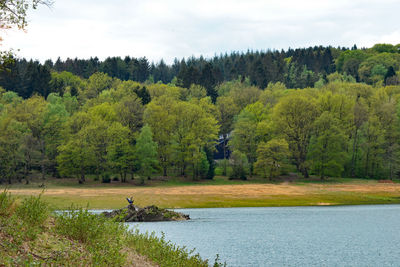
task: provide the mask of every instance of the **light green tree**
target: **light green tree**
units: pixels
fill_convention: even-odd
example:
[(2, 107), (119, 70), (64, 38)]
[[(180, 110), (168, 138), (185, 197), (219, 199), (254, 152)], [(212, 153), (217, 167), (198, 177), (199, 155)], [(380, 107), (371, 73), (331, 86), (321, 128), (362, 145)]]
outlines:
[(308, 156), (311, 169), (315, 174), (319, 175), (321, 179), (323, 179), (328, 176), (339, 176), (342, 174), (347, 157), (347, 141), (348, 139), (341, 127), (342, 126), (339, 120), (330, 113), (326, 111), (315, 121), (315, 133), (311, 140)]
[(223, 175), (227, 175), (227, 166), (226, 162), (227, 154), (227, 144), (228, 136), (231, 132), (233, 128), (234, 117), (238, 114), (239, 110), (234, 101), (232, 97), (228, 96), (222, 96), (217, 98), (216, 105), (219, 111), (220, 117), (219, 121), (220, 129), (220, 134), (223, 138), (223, 154), (224, 162), (223, 171)]
[(203, 154), (203, 147), (212, 147), (215, 143), (217, 139), (219, 130), (218, 123), (214, 116), (204, 107), (208, 107), (205, 102), (203, 106), (196, 103), (179, 101), (176, 104), (173, 109), (176, 118), (173, 129), (174, 129), (173, 136), (176, 159), (177, 163), (180, 168), (181, 175), (186, 175), (186, 168), (189, 164), (192, 168), (193, 178), (197, 178), (196, 171), (198, 165), (201, 161)]
[(173, 154), (173, 136), (175, 120), (175, 114), (172, 109), (173, 106), (176, 100), (169, 97), (163, 96), (149, 103), (146, 108), (144, 115), (144, 122), (149, 125), (153, 132), (153, 140), (157, 143), (158, 147), (158, 156), (160, 165), (163, 171), (163, 176), (167, 176), (167, 172), (169, 167), (172, 162)]
[(126, 182), (127, 177), (127, 173), (131, 171), (134, 164), (135, 159), (136, 159), (135, 155), (134, 148), (130, 139), (130, 132), (129, 128), (125, 127), (118, 122), (113, 122), (107, 129), (108, 140), (107, 151), (107, 160), (109, 164), (112, 171), (120, 174), (121, 182)]
[(98, 95), (103, 91), (111, 88), (113, 84), (113, 79), (106, 74), (99, 72), (97, 72), (90, 76), (88, 80), (85, 88), (81, 89), (79, 93), (79, 97), (82, 99), (89, 99), (94, 98)]
[(276, 133), (283, 136), (289, 144), (289, 148), (298, 171), (302, 173), (304, 177), (309, 177), (308, 168), (306, 164), (308, 148), (312, 132), (313, 132), (314, 122), (317, 117), (319, 112), (314, 99), (306, 96), (304, 90), (301, 92), (295, 92), (281, 99), (281, 100), (274, 108), (272, 117), (275, 125), (275, 129)]
[(234, 129), (232, 133), (232, 138), (229, 144), (233, 151), (239, 151), (245, 155), (250, 166), (250, 175), (254, 174), (253, 173), (253, 164), (256, 160), (257, 155), (256, 152), (258, 143), (257, 140), (257, 120), (254, 114), (247, 110), (243, 110), (239, 115), (234, 125)]
[(21, 152), (21, 146), (24, 135), (27, 131), (26, 125), (15, 120), (9, 117), (4, 117), (6, 118), (0, 116), (0, 183), (7, 181), (10, 185), (12, 182), (12, 180), (18, 177), (17, 172), (19, 165), (22, 165), (23, 161), (23, 155)]
[(157, 155), (157, 143), (153, 141), (151, 128), (147, 124), (142, 128), (136, 143), (136, 149), (137, 159), (139, 162), (140, 167), (139, 171), (141, 179), (141, 183), (144, 184), (144, 179), (146, 178), (150, 179), (151, 175), (155, 172), (158, 164)]
[(47, 109), (48, 104), (43, 97), (37, 96), (33, 96), (15, 107), (12, 116), (18, 121), (26, 124), (31, 134), (37, 145), (37, 150), (39, 151), (40, 155), (39, 163), (41, 167), (42, 179), (45, 179), (46, 169), (48, 162), (46, 150), (46, 137), (47, 133), (45, 116)]
[(370, 115), (367, 122), (363, 126), (361, 131), (363, 142), (361, 147), (363, 152), (363, 165), (364, 169), (363, 173), (364, 177), (375, 178), (379, 176), (379, 170), (383, 163), (383, 156), (385, 151), (384, 146), (385, 129), (383, 129), (380, 123), (379, 118), (375, 115)]
[(230, 179), (239, 179), (246, 180), (249, 172), (249, 166), (247, 158), (245, 154), (237, 150), (232, 152), (230, 159), (230, 163), (232, 168), (232, 172), (230, 174)]
[(270, 178), (280, 175), (282, 169), (286, 163), (290, 154), (289, 152), (288, 143), (283, 139), (278, 139), (274, 138), (267, 142), (262, 142), (258, 145), (257, 152), (257, 160), (255, 164), (255, 169), (266, 178)]
[(56, 176), (56, 157), (58, 154), (57, 147), (61, 145), (63, 141), (62, 131), (64, 128), (69, 115), (67, 111), (62, 98), (56, 94), (52, 93), (47, 98), (48, 103), (44, 112), (43, 117), (44, 122), (43, 129), (44, 138), (45, 146), (45, 151), (47, 159), (47, 164), (48, 169), (52, 170), (54, 176)]
[(207, 96), (207, 93), (205, 88), (199, 85), (193, 84), (192, 84), (189, 89), (189, 94), (188, 98), (190, 99), (195, 98), (199, 99), (203, 98)]
[(86, 181), (86, 175), (90, 169), (93, 165), (94, 160), (94, 154), (88, 149), (89, 145), (88, 145), (86, 136), (83, 135), (83, 132), (80, 132), (70, 137), (69, 141), (68, 141), (57, 148), (59, 153), (57, 157), (58, 169), (59, 173), (63, 176), (73, 176), (78, 177), (78, 182), (81, 184)]

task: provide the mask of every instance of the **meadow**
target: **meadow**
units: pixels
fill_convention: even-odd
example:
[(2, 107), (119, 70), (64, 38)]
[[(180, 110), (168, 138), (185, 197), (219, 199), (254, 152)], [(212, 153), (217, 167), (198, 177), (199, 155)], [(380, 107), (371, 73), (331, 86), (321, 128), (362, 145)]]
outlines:
[(165, 208), (203, 208), (226, 207), (257, 207), (280, 206), (307, 206), (330, 205), (388, 204), (400, 204), (400, 182), (342, 178), (330, 178), (323, 181), (316, 179), (298, 179), (293, 181), (281, 180), (270, 181), (262, 178), (252, 178), (246, 181), (238, 180), (230, 180), (226, 177), (218, 176), (211, 180), (205, 180), (193, 181), (182, 178), (171, 178), (167, 181), (160, 178), (147, 181), (145, 185), (140, 186), (134, 180), (126, 183), (114, 182), (103, 184), (96, 181), (89, 181), (83, 185), (78, 185), (75, 179), (52, 179), (44, 181), (40, 180), (32, 182), (28, 185), (22, 184), (13, 184), (7, 188), (14, 196), (23, 197), (40, 194), (44, 190), (43, 199), (57, 209), (66, 209), (72, 205), (87, 206), (92, 209), (108, 209), (121, 208), (127, 204), (126, 197), (133, 197), (135, 204), (142, 206), (155, 205)]

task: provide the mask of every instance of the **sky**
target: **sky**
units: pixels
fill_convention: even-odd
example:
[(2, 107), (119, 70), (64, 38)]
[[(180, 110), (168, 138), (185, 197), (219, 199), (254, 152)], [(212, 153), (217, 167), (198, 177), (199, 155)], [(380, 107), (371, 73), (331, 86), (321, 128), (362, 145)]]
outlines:
[(207, 58), (227, 52), (238, 51), (257, 50), (298, 48), (318, 45), (345, 46), (371, 47), (376, 43), (400, 43), (400, 25), (398, 19), (400, 7), (400, 0), (333, 0), (263, 0), (204, 0), (198, 1), (180, 0), (56, 0), (51, 8), (43, 6), (28, 13), (28, 26), (25, 31), (10, 30), (1, 33), (4, 40), (1, 49), (13, 48), (19, 57), (43, 61), (47, 59), (88, 58), (96, 56), (102, 60), (110, 56), (120, 56), (145, 57), (157, 63), (162, 57), (167, 63), (172, 63), (174, 59), (202, 55)]

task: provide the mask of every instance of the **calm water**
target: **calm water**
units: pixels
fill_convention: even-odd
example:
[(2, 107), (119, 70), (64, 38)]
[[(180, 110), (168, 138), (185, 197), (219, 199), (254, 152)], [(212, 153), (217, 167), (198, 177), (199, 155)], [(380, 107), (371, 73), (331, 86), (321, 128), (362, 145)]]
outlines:
[(400, 205), (374, 205), (369, 206), (309, 207), (249, 208), (184, 209), (179, 211), (189, 214), (192, 220), (181, 222), (129, 223), (131, 227), (138, 226), (140, 231), (155, 231), (159, 236), (163, 231), (168, 239), (181, 246), (185, 246), (190, 249), (194, 248), (204, 258), (208, 258), (212, 264), (216, 254), (230, 266), (400, 266)]

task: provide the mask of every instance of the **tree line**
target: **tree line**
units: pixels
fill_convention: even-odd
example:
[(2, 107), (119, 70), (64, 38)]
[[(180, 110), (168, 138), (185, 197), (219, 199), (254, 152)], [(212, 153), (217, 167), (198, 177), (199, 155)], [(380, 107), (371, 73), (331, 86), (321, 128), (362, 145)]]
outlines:
[(59, 57), (55, 62), (48, 60), (43, 64), (37, 61), (22, 59), (5, 62), (4, 68), (0, 69), (0, 85), (7, 90), (14, 91), (25, 99), (36, 93), (45, 97), (49, 94), (58, 90), (57, 84), (50, 84), (52, 72), (61, 72), (66, 71), (85, 79), (97, 72), (102, 72), (113, 78), (117, 78), (123, 81), (130, 80), (139, 82), (162, 83), (166, 84), (171, 83), (187, 89), (194, 83), (204, 87), (215, 103), (217, 95), (215, 87), (221, 83), (248, 77), (251, 84), (260, 88), (264, 88), (270, 83), (282, 82), (288, 88), (300, 88), (313, 87), (315, 83), (322, 84), (327, 82), (327, 75), (336, 72), (346, 75), (346, 79), (354, 79), (358, 82), (363, 82), (368, 84), (395, 85), (400, 82), (396, 75), (400, 64), (400, 45), (377, 44), (370, 49), (359, 49), (355, 46), (350, 49), (319, 46), (278, 51), (248, 51), (244, 53), (234, 52), (213, 57), (209, 59), (192, 57), (180, 60), (175, 59), (172, 65), (167, 65), (162, 59), (157, 63), (151, 63), (144, 57), (140, 58), (126, 57), (110, 57), (101, 62), (98, 58), (82, 59), (67, 59), (63, 61)]
[[(298, 172), (304, 176), (315, 175), (322, 178), (333, 176), (387, 179), (393, 179), (399, 177), (399, 108), (400, 86), (395, 82), (399, 79), (397, 50), (386, 51), (396, 46), (376, 45), (370, 50), (344, 50), (336, 59), (335, 65), (343, 69), (349, 68), (353, 55), (360, 52), (373, 54), (359, 64), (358, 78), (346, 72), (333, 72), (314, 82), (313, 86), (303, 88), (289, 87), (282, 81), (269, 82), (266, 87), (257, 87), (250, 76), (239, 76), (235, 79), (206, 86), (195, 83), (182, 87), (177, 79), (167, 84), (150, 80), (140, 82), (113, 77), (103, 72), (95, 72), (87, 78), (66, 71), (58, 72), (53, 70), (47, 75), (38, 75), (48, 82), (36, 86), (37, 90), (25, 95), (21, 94), (27, 88), (15, 83), (16, 90), (10, 90), (5, 86), (0, 91), (0, 182), (11, 182), (24, 179), (29, 182), (32, 172), (40, 172), (42, 177), (76, 177), (83, 184), (89, 174), (104, 182), (117, 175), (122, 182), (137, 175), (142, 182), (156, 174), (165, 176), (178, 175), (198, 179), (213, 178), (216, 163), (213, 157), (218, 139), (222, 140), (222, 147), (225, 160), (219, 162), (224, 175), (242, 179), (255, 175), (271, 178), (290, 172)], [(26, 62), (25, 68), (40, 70), (47, 67), (38, 63)], [(389, 61), (386, 73), (382, 70), (378, 76), (375, 71), (383, 66), (382, 58)], [(370, 82), (356, 81), (368, 77)], [(375, 64), (368, 75), (369, 64)], [(13, 71), (7, 70), (6, 75), (13, 75)]]

